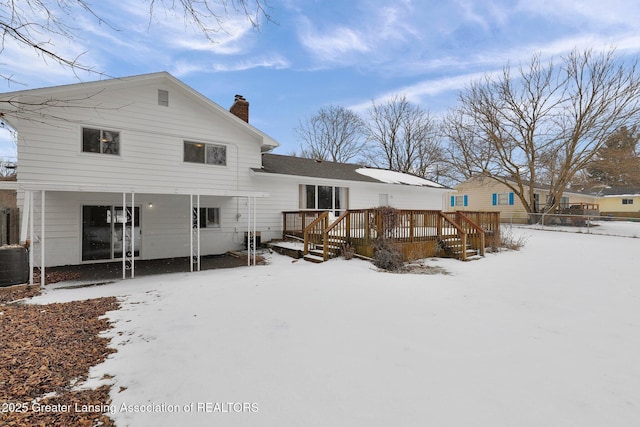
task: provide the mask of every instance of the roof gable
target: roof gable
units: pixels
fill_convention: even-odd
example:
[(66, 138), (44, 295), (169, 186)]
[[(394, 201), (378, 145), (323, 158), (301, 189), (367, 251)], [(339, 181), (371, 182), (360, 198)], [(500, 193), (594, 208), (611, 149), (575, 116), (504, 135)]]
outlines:
[[(2, 93), (0, 95), (0, 100), (39, 98), (60, 99), (73, 94), (81, 94), (85, 95), (115, 88), (121, 89), (146, 84), (164, 84), (174, 88), (215, 114), (220, 116), (259, 138), (264, 152), (279, 146), (278, 142), (250, 124), (242, 120), (227, 110), (165, 71), (127, 77), (109, 79), (90, 82), (86, 82)], [(6, 117), (10, 124), (12, 118)]]

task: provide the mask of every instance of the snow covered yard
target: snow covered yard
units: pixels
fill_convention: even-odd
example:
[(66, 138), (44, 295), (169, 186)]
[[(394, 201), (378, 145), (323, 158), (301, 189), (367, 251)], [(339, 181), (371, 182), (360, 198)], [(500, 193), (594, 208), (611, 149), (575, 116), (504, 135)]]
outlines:
[[(117, 352), (92, 370), (89, 386), (99, 383), (104, 374), (112, 375), (112, 415), (118, 426), (165, 425), (284, 426), (633, 426), (640, 420), (640, 263), (640, 238), (556, 232), (524, 228), (512, 230), (528, 237), (522, 251), (491, 254), (478, 261), (428, 260), (427, 265), (444, 267), (451, 275), (394, 274), (378, 272), (366, 261), (340, 259), (317, 265), (272, 254), (267, 266), (146, 277), (92, 288), (49, 290), (33, 302), (46, 303), (115, 295), (122, 300), (122, 309), (108, 314), (115, 326), (108, 333)], [(640, 235), (640, 224), (631, 224), (627, 235)]]

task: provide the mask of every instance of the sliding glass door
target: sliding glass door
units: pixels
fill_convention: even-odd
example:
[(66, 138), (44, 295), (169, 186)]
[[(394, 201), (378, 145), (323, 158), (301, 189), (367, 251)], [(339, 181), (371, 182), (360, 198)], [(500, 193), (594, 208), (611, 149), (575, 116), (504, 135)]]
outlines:
[[(125, 212), (121, 206), (111, 206), (102, 205), (98, 206), (82, 206), (82, 261), (121, 259), (123, 255), (123, 245), (126, 251), (131, 252), (131, 223), (134, 223), (133, 237), (135, 251), (134, 256), (139, 256), (139, 250), (141, 243), (140, 216), (140, 208), (136, 206), (132, 215), (131, 209), (127, 208)], [(123, 235), (123, 222), (125, 226)]]

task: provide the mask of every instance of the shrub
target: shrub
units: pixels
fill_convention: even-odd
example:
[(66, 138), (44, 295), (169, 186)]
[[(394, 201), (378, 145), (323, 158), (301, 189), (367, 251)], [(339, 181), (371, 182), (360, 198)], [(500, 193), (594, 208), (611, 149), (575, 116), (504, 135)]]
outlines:
[(355, 253), (354, 249), (349, 243), (345, 243), (342, 247), (342, 255), (345, 260), (349, 260), (353, 258)]
[(513, 231), (513, 227), (509, 226), (510, 227), (503, 227), (500, 232), (501, 247), (512, 250), (518, 250), (525, 246), (528, 239), (525, 235), (518, 235)]
[(386, 239), (378, 239), (375, 244), (374, 251), (373, 262), (376, 267), (390, 271), (395, 271), (399, 269), (404, 265), (401, 253)]

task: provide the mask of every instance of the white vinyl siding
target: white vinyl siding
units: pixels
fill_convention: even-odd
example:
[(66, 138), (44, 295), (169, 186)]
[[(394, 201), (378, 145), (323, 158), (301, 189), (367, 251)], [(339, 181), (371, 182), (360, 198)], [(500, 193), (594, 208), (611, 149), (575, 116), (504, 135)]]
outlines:
[[(182, 90), (171, 90), (171, 102), (169, 107), (158, 106), (158, 84), (154, 83), (110, 88), (98, 91), (87, 101), (96, 104), (97, 108), (64, 108), (55, 113), (62, 118), (52, 126), (43, 125), (38, 121), (23, 120), (19, 125), (20, 131), (18, 147), (21, 180), (75, 184), (125, 186), (132, 184), (184, 189), (201, 188), (205, 182), (222, 191), (250, 191), (250, 168), (261, 167), (260, 137), (250, 132), (225, 114), (194, 98)], [(197, 141), (226, 147), (226, 167), (185, 167), (183, 141)], [(120, 136), (119, 156), (82, 153), (81, 147), (82, 128), (118, 131)], [(57, 96), (73, 97), (81, 94), (70, 91)]]

